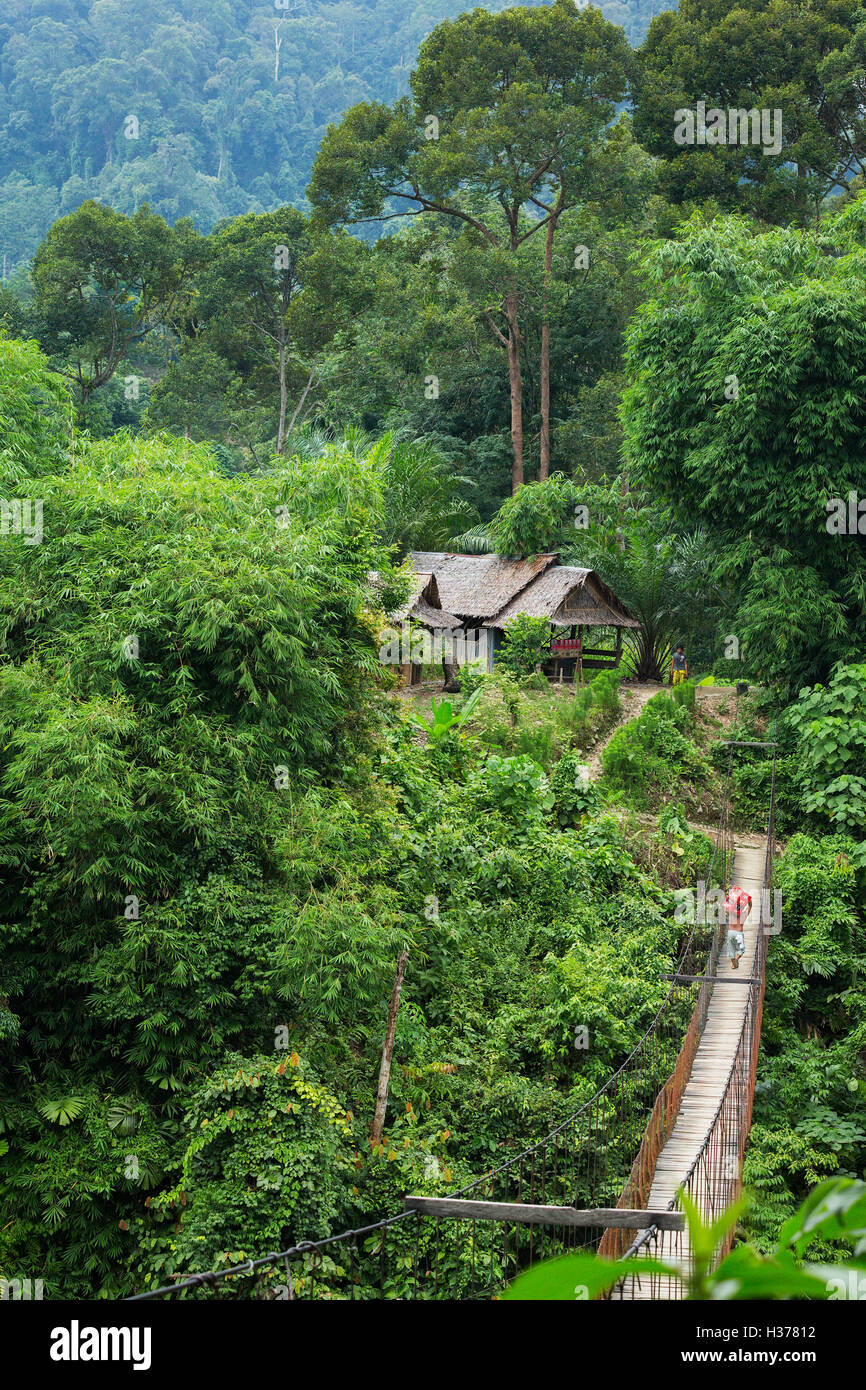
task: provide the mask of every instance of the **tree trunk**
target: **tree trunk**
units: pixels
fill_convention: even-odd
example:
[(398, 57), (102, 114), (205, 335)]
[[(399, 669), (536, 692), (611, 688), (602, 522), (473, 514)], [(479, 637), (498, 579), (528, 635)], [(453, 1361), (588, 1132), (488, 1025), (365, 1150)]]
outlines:
[(550, 436), (550, 311), (549, 306), (554, 240), (558, 214), (553, 214), (548, 223), (545, 240), (544, 275), (544, 293), (541, 332), (540, 367), (540, 400), (541, 422), (539, 479), (544, 480), (549, 476), (551, 455)]
[(280, 51), (283, 40), (278, 36), (278, 27), (274, 29), (275, 56), (274, 73), (274, 83), (277, 84), (279, 80)]
[(541, 368), (540, 391), (541, 424), (540, 445), (539, 480), (548, 479), (550, 468), (550, 401), (549, 356), (550, 332), (549, 322), (545, 319), (541, 327)]
[(396, 1029), (396, 1023), (405, 969), (408, 961), (408, 951), (404, 949), (399, 956), (388, 1015), (385, 1038), (380, 1069), (375, 1110), (369, 1136), (372, 1146), (381, 1142), (384, 1125), (387, 1102), (392, 1055)]
[(277, 455), (282, 455), (285, 449), (286, 433), (287, 395), (285, 334), (281, 333), (279, 348), (279, 365), (280, 407), (276, 451)]
[(620, 492), (620, 501), (618, 505), (618, 524), (616, 534), (616, 542), (620, 552), (624, 551), (626, 547), (626, 539), (622, 529), (623, 515), (625, 499), (628, 495), (629, 489), (629, 481), (627, 472), (623, 472), (621, 479)]
[(458, 677), (459, 667), (454, 663), (443, 660), (442, 664), (443, 668), (444, 678), (443, 692), (448, 693), (457, 693), (460, 689)]
[(506, 299), (506, 314), (508, 325), (508, 355), (511, 413), (511, 436), (513, 453), (512, 472), (512, 494), (516, 493), (524, 481), (522, 402), (522, 382), (520, 352), (520, 332), (518, 322), (518, 300), (516, 290), (511, 290)]
[(314, 364), (306, 385), (287, 428), (286, 435), (287, 440), (291, 437), (296, 422), (309, 392), (314, 383), (318, 367)]

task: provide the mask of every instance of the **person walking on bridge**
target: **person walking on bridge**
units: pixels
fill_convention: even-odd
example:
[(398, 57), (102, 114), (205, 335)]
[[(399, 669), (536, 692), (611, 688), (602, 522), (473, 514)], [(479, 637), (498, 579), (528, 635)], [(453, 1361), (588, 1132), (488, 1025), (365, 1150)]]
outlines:
[(738, 969), (740, 959), (745, 949), (743, 926), (751, 910), (752, 902), (751, 895), (737, 885), (732, 885), (724, 904), (728, 922), (727, 941), (727, 953), (730, 960), (732, 969)]
[(671, 684), (675, 686), (682, 683), (688, 679), (688, 665), (682, 644), (678, 644), (671, 662)]

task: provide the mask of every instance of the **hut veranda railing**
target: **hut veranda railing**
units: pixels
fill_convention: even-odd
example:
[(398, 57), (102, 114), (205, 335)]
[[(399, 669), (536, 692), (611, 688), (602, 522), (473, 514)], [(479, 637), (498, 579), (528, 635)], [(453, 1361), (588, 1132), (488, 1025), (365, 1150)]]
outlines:
[[(538, 1261), (578, 1249), (636, 1256), (641, 1249), (675, 1259), (682, 1246), (682, 1217), (674, 1200), (664, 1213), (645, 1213), (656, 1159), (671, 1132), (706, 1017), (713, 983), (702, 981), (695, 1001), (692, 979), (714, 974), (725, 929), (701, 922), (696, 914), (663, 1003), (630, 1056), (597, 1093), (544, 1137), (444, 1199), (407, 1195), (405, 1210), (375, 1222), (217, 1269), (200, 1272), (134, 1295), (131, 1301), (165, 1298), (214, 1297), (305, 1300), (404, 1299), (485, 1299), (494, 1296), (514, 1274)], [(716, 1213), (739, 1193), (741, 1162), (750, 1123), (763, 999), (767, 930), (762, 920), (742, 1033), (722, 1101), (684, 1185), (705, 1212)], [(708, 881), (711, 885), (716, 867), (722, 884), (729, 885), (733, 851), (728, 810), (732, 747)], [(774, 843), (775, 756), (764, 867), (765, 888), (771, 886)]]

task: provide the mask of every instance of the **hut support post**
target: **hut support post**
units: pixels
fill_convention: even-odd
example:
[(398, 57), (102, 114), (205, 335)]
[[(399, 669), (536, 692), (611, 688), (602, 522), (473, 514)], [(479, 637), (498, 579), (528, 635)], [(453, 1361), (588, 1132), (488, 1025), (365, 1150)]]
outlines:
[(616, 632), (615, 663), (617, 667), (620, 665), (622, 650), (622, 627), (617, 627)]
[(583, 625), (579, 625), (577, 629), (578, 643), (577, 667), (579, 688), (582, 688), (583, 684), (582, 646)]

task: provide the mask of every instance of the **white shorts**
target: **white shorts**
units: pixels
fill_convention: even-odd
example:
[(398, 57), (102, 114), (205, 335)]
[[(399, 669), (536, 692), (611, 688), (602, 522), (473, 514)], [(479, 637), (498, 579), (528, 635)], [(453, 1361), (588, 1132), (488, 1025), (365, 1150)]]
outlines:
[(727, 953), (729, 958), (733, 959), (744, 952), (745, 945), (743, 932), (733, 929), (729, 929), (727, 935)]

